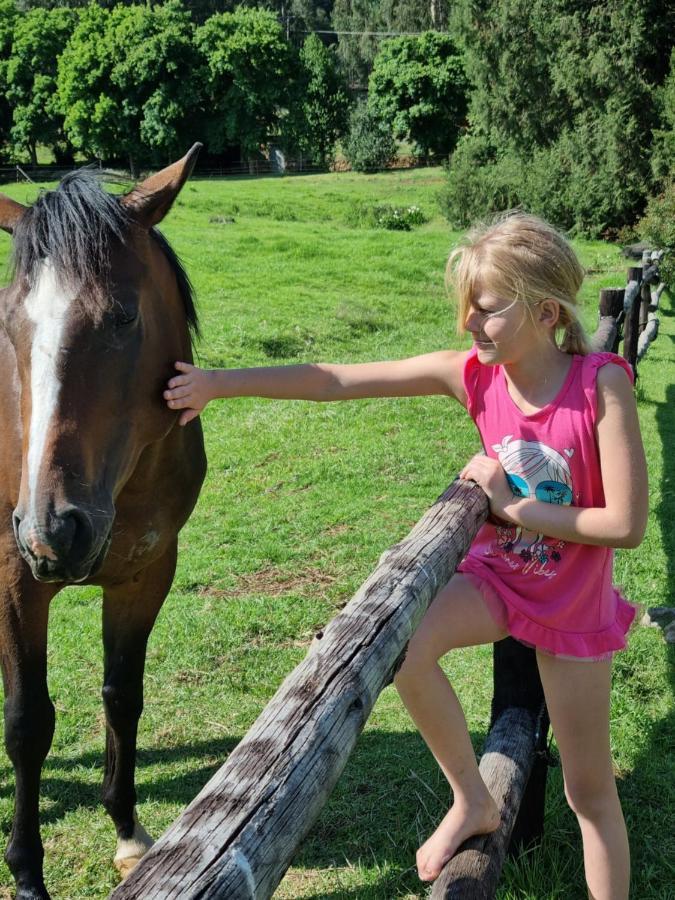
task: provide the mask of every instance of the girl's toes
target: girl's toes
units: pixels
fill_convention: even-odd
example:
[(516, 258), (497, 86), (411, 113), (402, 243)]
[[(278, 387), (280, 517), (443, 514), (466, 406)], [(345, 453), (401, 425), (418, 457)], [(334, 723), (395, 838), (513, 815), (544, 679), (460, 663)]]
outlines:
[(422, 855), (418, 855), (416, 860), (419, 879), (425, 881), (433, 881), (441, 873), (431, 862), (426, 854)]

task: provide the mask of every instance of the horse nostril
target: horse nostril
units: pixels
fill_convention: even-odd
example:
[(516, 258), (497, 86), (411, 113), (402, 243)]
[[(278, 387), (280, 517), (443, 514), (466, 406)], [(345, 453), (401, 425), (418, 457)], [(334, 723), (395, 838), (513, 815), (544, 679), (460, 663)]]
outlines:
[(76, 556), (86, 555), (91, 544), (93, 534), (93, 530), (87, 516), (80, 509), (72, 508), (56, 517), (53, 523), (53, 543), (58, 549), (60, 556), (65, 557), (72, 553)]

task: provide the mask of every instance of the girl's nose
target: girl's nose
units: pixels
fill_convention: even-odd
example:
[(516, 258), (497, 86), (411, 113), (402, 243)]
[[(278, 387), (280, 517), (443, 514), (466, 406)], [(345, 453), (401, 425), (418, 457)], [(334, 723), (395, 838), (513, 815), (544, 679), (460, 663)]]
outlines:
[(478, 325), (478, 318), (475, 311), (472, 310), (467, 316), (465, 320), (464, 325), (466, 330), (474, 332), (479, 330)]

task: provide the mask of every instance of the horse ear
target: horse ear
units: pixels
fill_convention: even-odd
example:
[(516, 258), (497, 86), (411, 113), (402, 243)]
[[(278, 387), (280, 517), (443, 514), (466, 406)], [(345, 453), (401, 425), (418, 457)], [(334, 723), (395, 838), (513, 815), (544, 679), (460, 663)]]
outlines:
[(12, 233), (16, 225), (28, 208), (7, 196), (0, 193), (0, 229)]
[(169, 211), (175, 199), (193, 170), (198, 155), (203, 145), (196, 142), (183, 158), (141, 182), (121, 199), (122, 204), (138, 224), (149, 229), (158, 224)]

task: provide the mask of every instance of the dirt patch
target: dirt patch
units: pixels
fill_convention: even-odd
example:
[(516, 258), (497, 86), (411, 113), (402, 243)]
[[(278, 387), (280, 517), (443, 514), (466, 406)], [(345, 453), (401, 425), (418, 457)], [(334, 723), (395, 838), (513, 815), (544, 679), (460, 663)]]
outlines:
[(220, 599), (234, 599), (254, 594), (264, 594), (270, 596), (280, 596), (290, 593), (316, 593), (317, 589), (329, 586), (336, 581), (337, 576), (317, 567), (308, 567), (298, 572), (288, 572), (274, 566), (269, 566), (256, 572), (240, 576), (235, 587), (228, 589), (205, 587), (199, 591), (199, 596)]
[(353, 526), (346, 524), (339, 524), (326, 529), (324, 529), (322, 533), (330, 537), (339, 535), (351, 530)]

